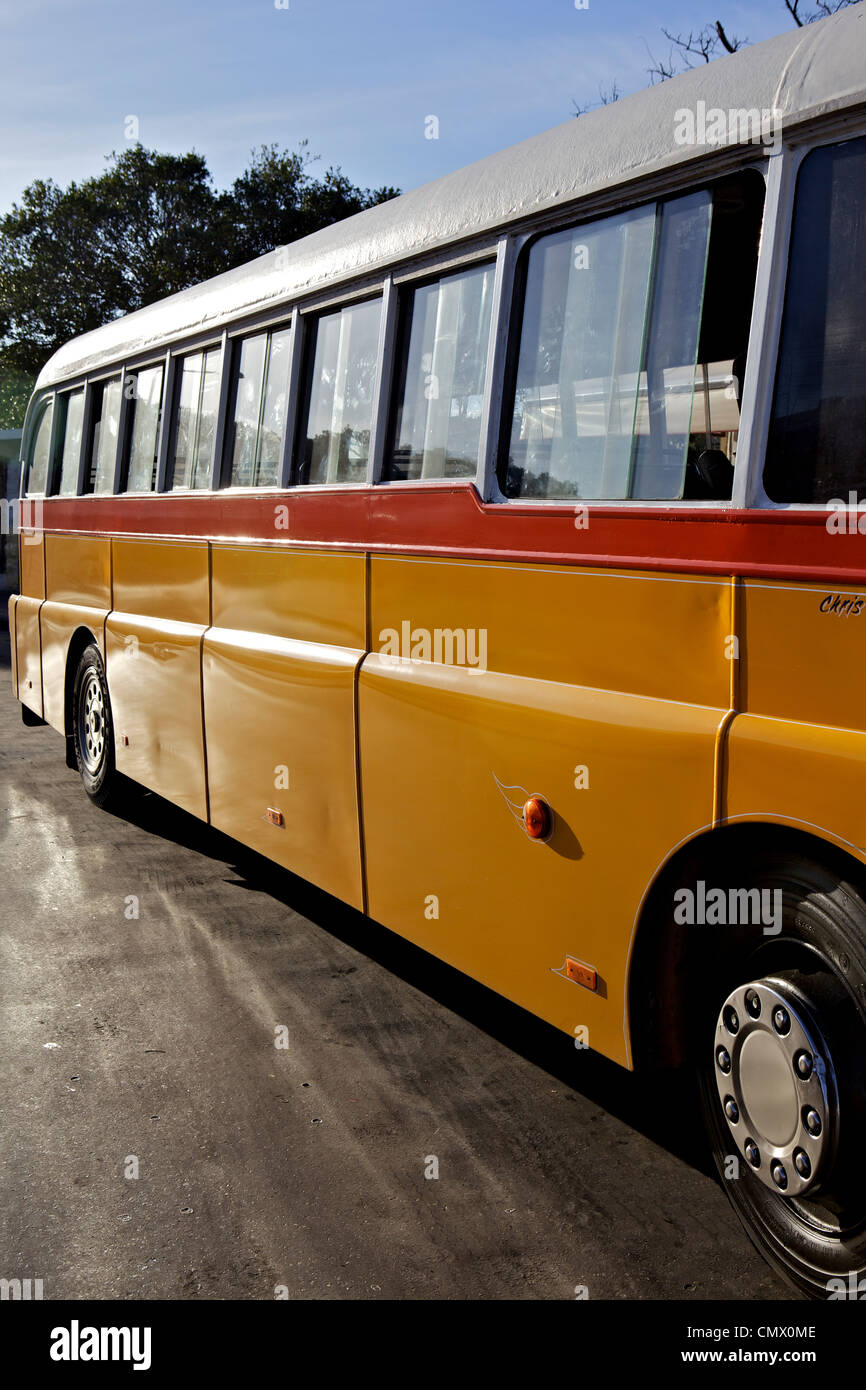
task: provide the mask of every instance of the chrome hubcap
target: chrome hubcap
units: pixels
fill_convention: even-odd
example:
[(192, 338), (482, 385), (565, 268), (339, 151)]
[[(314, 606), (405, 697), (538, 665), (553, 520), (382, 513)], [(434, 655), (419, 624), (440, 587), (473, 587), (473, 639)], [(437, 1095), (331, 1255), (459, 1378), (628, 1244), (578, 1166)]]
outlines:
[(754, 1175), (769, 1189), (789, 1197), (799, 1197), (815, 1187), (828, 1164), (838, 1111), (836, 1080), (829, 1051), (807, 1005), (784, 980), (760, 979), (736, 988), (724, 1002), (717, 1021), (714, 1048), (714, 1071), (720, 1103), (730, 1134)]
[(79, 717), (79, 745), (85, 765), (89, 773), (94, 774), (99, 770), (103, 760), (105, 748), (105, 711), (102, 687), (96, 673), (91, 670), (81, 691)]

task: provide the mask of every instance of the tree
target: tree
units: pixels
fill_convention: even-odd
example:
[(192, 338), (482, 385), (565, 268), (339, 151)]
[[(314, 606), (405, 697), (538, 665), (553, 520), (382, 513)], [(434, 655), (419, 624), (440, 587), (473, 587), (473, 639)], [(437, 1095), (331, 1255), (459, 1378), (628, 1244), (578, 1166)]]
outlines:
[[(690, 31), (686, 34), (674, 34), (666, 29), (661, 30), (670, 45), (668, 59), (654, 60), (648, 72), (652, 83), (663, 81), (702, 62), (708, 63), (725, 54), (731, 54), (748, 45), (750, 40), (729, 35), (721, 21), (717, 20), (696, 31)], [(798, 28), (831, 15), (861, 1), (857, 0), (812, 0), (810, 5), (802, 0), (782, 0), (784, 10)]]
[(262, 146), (229, 191), (215, 192), (205, 159), (199, 154), (167, 155), (136, 144), (111, 157), (103, 173), (63, 189), (50, 180), (33, 182), (0, 222), (0, 382), (14, 372), (32, 380), (48, 356), (65, 341), (135, 309), (397, 194), (394, 188), (358, 189), (335, 167), (316, 180), (308, 169), (312, 161), (304, 142), (295, 153)]
[(309, 165), (316, 161), (309, 154), (306, 141), (301, 141), (296, 152), (282, 151), (275, 145), (265, 145), (253, 152), (251, 164), (236, 180), (222, 202), (223, 216), (231, 222), (226, 234), (232, 260), (235, 264), (254, 258), (277, 246), (285, 245), (320, 228), (396, 196), (399, 191), (392, 187), (363, 190), (352, 185), (339, 168), (329, 168), (320, 181), (309, 174)]
[[(666, 29), (661, 30), (670, 45), (667, 58), (657, 59), (650, 53), (652, 66), (648, 69), (651, 85), (666, 80), (703, 62), (708, 63), (725, 54), (731, 54), (748, 45), (749, 39), (730, 35), (720, 19), (697, 30), (675, 34)], [(792, 22), (799, 28), (860, 2), (860, 0), (780, 0), (780, 4)], [(600, 102), (580, 103), (573, 99), (573, 115), (579, 116), (599, 105), (606, 105), (619, 99), (618, 85), (614, 82), (606, 88), (599, 84)]]

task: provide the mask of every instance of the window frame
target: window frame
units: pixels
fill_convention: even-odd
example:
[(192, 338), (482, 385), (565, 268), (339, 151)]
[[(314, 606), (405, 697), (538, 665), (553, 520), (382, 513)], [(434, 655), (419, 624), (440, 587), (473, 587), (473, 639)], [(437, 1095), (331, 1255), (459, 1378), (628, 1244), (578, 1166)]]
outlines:
[[(231, 326), (227, 331), (223, 371), (225, 379), (225, 411), (221, 435), (222, 455), (217, 473), (216, 490), (233, 494), (263, 495), (286, 490), (291, 462), (291, 441), (293, 437), (298, 404), (297, 397), (299, 362), (299, 311), (296, 305), (287, 311), (285, 306), (277, 317), (270, 316), (264, 321)], [(281, 332), (289, 332), (289, 363), (287, 383), (287, 404), (280, 445), (278, 482), (266, 486), (238, 485), (231, 483), (232, 465), (228, 446), (236, 401), (237, 387), (235, 369), (239, 364), (242, 342), (258, 336), (270, 337)], [(271, 344), (267, 349), (266, 370), (270, 359)], [(260, 402), (260, 413), (264, 403), (263, 398)]]
[[(228, 332), (224, 329), (219, 336), (212, 334), (197, 341), (174, 344), (167, 351), (167, 376), (163, 409), (163, 421), (157, 467), (157, 486), (153, 495), (201, 496), (218, 491), (224, 437), (226, 398), (228, 383), (226, 360), (228, 345)], [(185, 359), (199, 355), (204, 358), (211, 350), (220, 352), (219, 381), (213, 452), (210, 462), (209, 481), (206, 487), (175, 487), (173, 462), (177, 436), (180, 389)]]
[[(388, 340), (392, 337), (395, 294), (392, 277), (388, 277), (356, 294), (333, 298), (324, 303), (317, 300), (296, 307), (297, 320), (292, 343), (294, 402), (291, 410), (292, 422), (291, 447), (287, 450), (289, 466), (287, 488), (304, 492), (365, 489), (378, 483), (382, 466), (383, 438), (382, 421), (383, 363), (386, 359)], [(314, 346), (318, 339), (312, 328), (321, 318), (375, 301), (381, 304), (371, 407), (370, 439), (364, 480), (306, 483), (299, 480), (298, 473), (302, 462), (301, 449), (312, 399), (312, 379), (314, 363)], [(297, 362), (297, 380), (293, 372)]]
[[(741, 505), (753, 510), (808, 512), (826, 514), (826, 504), (811, 502), (778, 502), (767, 496), (763, 480), (779, 363), (785, 300), (790, 270), (791, 249), (799, 171), (806, 157), (816, 150), (866, 136), (866, 118), (845, 113), (842, 117), (794, 133), (784, 142), (782, 150), (770, 163), (778, 162), (776, 176), (775, 223), (768, 239), (773, 245), (766, 277), (764, 312), (760, 325), (761, 334), (760, 349), (750, 353), (743, 387), (744, 401), (750, 381), (754, 389), (750, 393), (754, 403), (751, 436), (754, 458), (751, 453), (746, 490)], [(751, 379), (760, 373), (760, 381)]]
[[(117, 480), (117, 496), (145, 497), (154, 495), (159, 489), (159, 467), (163, 436), (166, 429), (166, 402), (168, 391), (168, 360), (166, 354), (162, 354), (124, 364), (121, 411), (121, 439), (120, 462)], [(132, 460), (132, 431), (134, 424), (133, 400), (128, 398), (126, 392), (126, 381), (139, 376), (144, 371), (162, 369), (162, 388), (154, 474), (154, 486), (148, 491), (137, 490), (130, 492), (128, 488), (129, 471)]]
[[(701, 510), (732, 510), (743, 506), (755, 467), (753, 460), (752, 423), (755, 407), (755, 392), (767, 378), (758, 360), (756, 325), (761, 322), (765, 305), (758, 300), (763, 268), (767, 278), (772, 262), (774, 237), (768, 235), (768, 220), (778, 201), (776, 188), (771, 190), (774, 175), (780, 175), (784, 146), (777, 156), (737, 160), (714, 169), (710, 164), (694, 172), (687, 165), (679, 178), (667, 185), (647, 180), (646, 187), (635, 190), (635, 198), (611, 199), (586, 209), (579, 215), (562, 215), (511, 237), (509, 271), (503, 293), (507, 294), (506, 342), (496, 384), (495, 411), (491, 400), (491, 414), (498, 423), (491, 445), (483, 501), (532, 510), (551, 508), (571, 513), (577, 508), (601, 512), (616, 509), (681, 512), (685, 507)], [(745, 408), (741, 413), (733, 491), (731, 499), (676, 498), (669, 499), (615, 498), (557, 499), (505, 496), (499, 484), (501, 464), (510, 444), (512, 416), (503, 406), (514, 398), (520, 349), (529, 254), (532, 245), (549, 235), (581, 228), (615, 215), (701, 192), (748, 168), (755, 169), (764, 181), (764, 204), (748, 341), (749, 349), (742, 393)]]
[[(87, 377), (86, 382), (84, 411), (82, 426), (82, 444), (80, 460), (77, 497), (116, 496), (123, 437), (125, 365), (115, 364)], [(85, 490), (91, 468), (91, 453), (93, 440), (95, 392), (98, 388), (103, 390), (115, 380), (120, 383), (120, 408), (118, 418), (118, 430), (112, 476), (114, 485), (110, 492), (99, 493), (95, 491), (95, 476), (93, 490)]]
[[(22, 437), (21, 457), (23, 465), (21, 468), (19, 489), (21, 498), (44, 499), (51, 496), (50, 490), (53, 476), (53, 466), (57, 427), (56, 390), (51, 390), (36, 400), (27, 413), (26, 430)], [(49, 437), (45, 487), (40, 493), (30, 493), (30, 479), (33, 462), (33, 454), (40, 429), (46, 414), (50, 408), (52, 415)]]
[[(384, 409), (379, 424), (379, 447), (373, 483), (386, 488), (473, 485), (483, 494), (486, 467), (494, 348), (497, 340), (497, 317), (501, 307), (501, 294), (508, 239), (503, 236), (486, 250), (458, 263), (394, 279), (390, 276), (387, 335), (388, 348), (387, 377), (383, 381)], [(485, 360), (485, 374), (479, 430), (478, 456), (474, 473), (462, 476), (430, 478), (385, 478), (384, 473), (388, 453), (396, 442), (397, 418), (399, 408), (398, 389), (404, 353), (408, 353), (412, 324), (405, 312), (410, 298), (418, 291), (453, 277), (486, 267), (493, 271), (489, 332)]]
[[(84, 453), (87, 399), (87, 385), (86, 380), (69, 387), (64, 387), (55, 392), (55, 419), (52, 435), (52, 459), (51, 496), (71, 498), (81, 495), (80, 491), (82, 476), (82, 457)], [(69, 403), (72, 397), (78, 393), (82, 394), (82, 422), (76, 469), (76, 491), (64, 494), (59, 491), (62, 478), (63, 455), (65, 446), (69, 414)], [(63, 402), (63, 438), (60, 437), (60, 411), (57, 406)]]

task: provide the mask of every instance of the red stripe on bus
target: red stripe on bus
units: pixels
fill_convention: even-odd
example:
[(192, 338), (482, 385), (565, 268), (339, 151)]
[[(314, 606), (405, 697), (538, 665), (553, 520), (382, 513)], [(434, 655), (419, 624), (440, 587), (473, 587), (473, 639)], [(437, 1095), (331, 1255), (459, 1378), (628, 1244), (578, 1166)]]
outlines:
[(154, 495), (149, 497), (46, 498), (35, 526), (46, 532), (128, 537), (264, 542), (457, 558), (601, 566), (866, 584), (866, 537), (828, 530), (828, 510), (763, 510), (595, 506), (580, 511), (577, 505), (534, 506), (520, 503), (482, 503), (474, 487), (460, 486), (322, 490), (259, 494)]

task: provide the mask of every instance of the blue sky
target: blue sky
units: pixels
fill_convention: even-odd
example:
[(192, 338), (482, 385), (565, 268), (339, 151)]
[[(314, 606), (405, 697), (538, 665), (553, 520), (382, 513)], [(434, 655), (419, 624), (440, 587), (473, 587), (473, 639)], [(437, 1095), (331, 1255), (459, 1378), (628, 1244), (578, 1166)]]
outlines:
[[(291, 147), (306, 136), (312, 149), (364, 187), (390, 183), (408, 189), (571, 117), (572, 101), (597, 102), (599, 85), (616, 80), (623, 95), (646, 85), (650, 56), (667, 53), (662, 26), (683, 32), (720, 17), (729, 31), (756, 41), (787, 28), (783, 0), (593, 0), (577, 11), (574, 0), (287, 0), (206, 0), (0, 0), (0, 212), (5, 211), (32, 179), (52, 177), (62, 184), (100, 172), (109, 151), (124, 148), (126, 117), (136, 116), (143, 145), (177, 153), (194, 148), (205, 156), (218, 186), (225, 186), (245, 167), (251, 147), (272, 142)], [(425, 139), (425, 116), (439, 118), (439, 140)]]

